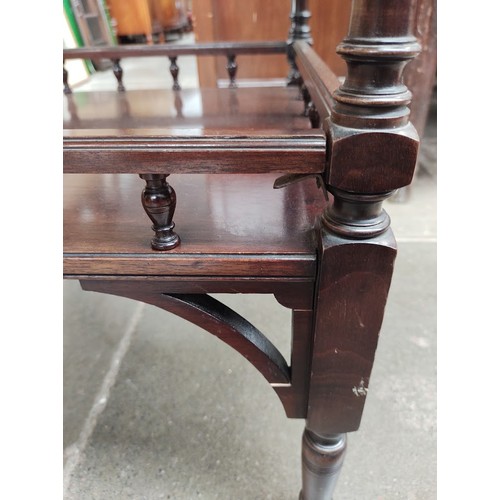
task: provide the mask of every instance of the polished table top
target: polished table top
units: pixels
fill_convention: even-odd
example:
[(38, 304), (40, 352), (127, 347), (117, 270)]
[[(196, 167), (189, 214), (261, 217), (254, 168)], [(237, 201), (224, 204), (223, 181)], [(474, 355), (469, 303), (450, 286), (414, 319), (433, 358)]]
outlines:
[(252, 173), (278, 172), (299, 173), (321, 173), (324, 168), (326, 152), (326, 138), (322, 129), (312, 129), (308, 118), (304, 116), (304, 107), (297, 88), (277, 87), (227, 89), (145, 90), (118, 92), (77, 92), (64, 97), (64, 171), (70, 173)]
[(259, 88), (224, 88), (186, 89), (179, 91), (164, 89), (132, 90), (123, 92), (109, 91), (76, 92), (64, 96), (64, 119), (63, 126), (67, 134), (71, 135), (71, 130), (93, 129), (98, 130), (107, 129), (124, 133), (128, 130), (170, 130), (172, 135), (201, 135), (209, 131), (223, 130), (227, 132), (241, 129), (302, 131), (310, 129), (309, 121), (304, 115), (304, 106), (296, 87), (261, 87)]
[(313, 178), (278, 190), (272, 188), (276, 175), (208, 175), (200, 174), (172, 175), (168, 179), (177, 192), (177, 206), (174, 218), (176, 229), (181, 238), (180, 247), (160, 253), (151, 249), (150, 240), (153, 234), (150, 228), (151, 224), (141, 205), (140, 196), (144, 183), (137, 175), (85, 174), (64, 175), (64, 274), (171, 275), (206, 275), (291, 276), (314, 276), (316, 261), (314, 237), (315, 220), (324, 207), (325, 201)]

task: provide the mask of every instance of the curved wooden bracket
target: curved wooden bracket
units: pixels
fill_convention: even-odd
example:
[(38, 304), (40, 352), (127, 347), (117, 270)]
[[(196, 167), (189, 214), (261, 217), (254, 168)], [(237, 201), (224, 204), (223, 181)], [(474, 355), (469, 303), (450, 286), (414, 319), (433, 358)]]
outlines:
[(286, 361), (278, 349), (252, 324), (233, 310), (214, 298), (206, 294), (187, 294), (152, 292), (146, 287), (141, 290), (140, 286), (123, 288), (113, 281), (80, 280), (83, 290), (102, 292), (125, 297), (153, 305), (187, 320), (214, 335), (234, 349), (247, 359), (266, 379), (275, 389), (282, 400), (280, 389), (291, 385), (291, 371)]
[(222, 303), (210, 296), (202, 294), (162, 294), (154, 298), (154, 304), (187, 320), (199, 326), (220, 339), (242, 355), (259, 370), (270, 384), (290, 384), (290, 370), (284, 358), (277, 348), (255, 327), (244, 318)]

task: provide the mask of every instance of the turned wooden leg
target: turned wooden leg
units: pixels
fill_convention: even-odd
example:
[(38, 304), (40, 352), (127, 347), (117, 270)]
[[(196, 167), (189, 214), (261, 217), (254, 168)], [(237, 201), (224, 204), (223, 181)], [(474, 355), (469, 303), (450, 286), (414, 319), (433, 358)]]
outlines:
[(300, 493), (299, 500), (331, 500), (334, 488), (338, 478), (344, 459), (346, 447), (346, 434), (337, 434), (327, 438), (322, 438), (306, 428), (303, 434), (302, 443), (302, 474), (303, 488)]
[(176, 198), (175, 191), (166, 181), (167, 174), (141, 174), (140, 177), (147, 182), (142, 194), (142, 204), (148, 216), (153, 223), (152, 229), (155, 233), (154, 237), (151, 241), (151, 245), (154, 250), (169, 250), (174, 248), (180, 244), (180, 237), (173, 230), (175, 225), (172, 220), (176, 205)]

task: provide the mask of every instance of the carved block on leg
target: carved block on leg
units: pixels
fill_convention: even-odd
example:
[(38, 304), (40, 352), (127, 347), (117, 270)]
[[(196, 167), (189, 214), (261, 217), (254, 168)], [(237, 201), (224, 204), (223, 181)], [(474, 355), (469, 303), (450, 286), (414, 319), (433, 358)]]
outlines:
[(154, 250), (169, 250), (174, 248), (180, 244), (180, 237), (173, 230), (175, 225), (172, 220), (176, 205), (176, 195), (174, 190), (166, 181), (167, 175), (161, 174), (141, 174), (140, 177), (147, 182), (142, 194), (142, 204), (148, 216), (153, 223), (152, 229), (155, 233), (154, 237), (151, 241), (151, 245)]
[(346, 447), (346, 434), (339, 434), (326, 438), (321, 438), (306, 428), (303, 434), (302, 443), (302, 473), (303, 487), (298, 500), (331, 500), (333, 493), (344, 459)]

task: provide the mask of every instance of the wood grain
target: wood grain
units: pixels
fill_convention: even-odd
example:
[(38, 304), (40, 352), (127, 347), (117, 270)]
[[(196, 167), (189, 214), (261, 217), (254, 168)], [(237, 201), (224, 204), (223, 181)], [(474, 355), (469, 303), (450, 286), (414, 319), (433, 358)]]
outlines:
[(236, 172), (240, 173), (289, 172), (317, 173), (323, 171), (326, 159), (326, 136), (321, 130), (312, 130), (293, 89), (284, 87), (251, 89), (207, 89), (130, 91), (125, 93), (110, 92), (74, 93), (65, 97), (63, 152), (64, 171), (74, 173), (175, 173)]
[(207, 43), (187, 44), (170, 44), (140, 45), (90, 47), (83, 47), (67, 49), (63, 49), (63, 56), (64, 60), (73, 59), (100, 58), (116, 59), (158, 56), (174, 57), (172, 56), (194, 55), (198, 56), (213, 55), (227, 55), (228, 53), (239, 54), (273, 54), (286, 52), (286, 42), (278, 40), (273, 41), (257, 41), (253, 42), (243, 41), (220, 41)]
[(143, 182), (135, 175), (89, 174), (66, 174), (64, 180), (64, 273), (71, 275), (212, 276), (269, 277), (313, 277), (316, 270), (316, 258), (313, 227), (326, 202), (312, 179), (280, 190), (273, 190), (274, 175), (172, 175), (168, 180), (177, 192), (176, 229), (181, 239), (180, 246), (168, 252), (154, 252), (150, 247), (151, 232), (149, 221), (142, 208), (140, 200)]
[[(247, 0), (243, 2), (236, 0), (193, 0), (193, 12), (196, 18), (195, 34), (199, 42), (208, 42), (216, 40), (286, 40), (290, 27), (291, 3), (286, 1)], [(309, 9), (311, 13), (310, 25), (315, 49), (323, 61), (338, 75), (346, 75), (346, 63), (336, 53), (334, 49), (346, 34), (349, 22), (350, 10), (350, 3), (343, 0), (309, 0)], [(239, 58), (239, 78), (265, 79), (270, 78), (283, 78), (288, 74), (287, 58), (279, 57), (265, 58), (261, 56)], [(217, 79), (226, 78), (223, 62), (213, 59), (210, 64), (207, 59), (198, 59), (201, 86), (215, 86)]]

